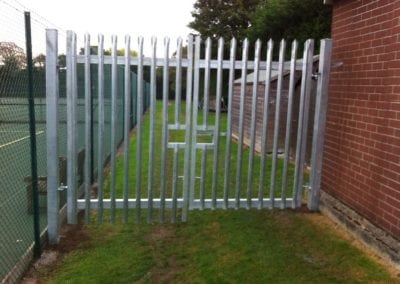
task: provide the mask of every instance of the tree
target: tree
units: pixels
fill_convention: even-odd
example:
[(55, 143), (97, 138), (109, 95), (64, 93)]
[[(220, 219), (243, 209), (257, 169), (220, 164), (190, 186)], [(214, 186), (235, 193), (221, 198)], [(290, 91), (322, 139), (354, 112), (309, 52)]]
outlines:
[[(125, 56), (125, 49), (123, 48), (117, 50), (117, 56)], [(138, 55), (136, 51), (131, 49), (130, 54), (133, 57), (137, 57)], [(112, 53), (112, 49), (110, 48), (107, 50), (105, 50), (104, 54), (107, 55), (111, 55)]]
[(194, 5), (194, 11), (191, 13), (194, 19), (188, 26), (193, 29), (199, 32), (200, 35), (213, 38), (222, 37), (228, 39), (235, 37), (240, 40), (246, 36), (248, 27), (251, 25), (251, 16), (260, 0), (198, 0)]
[(41, 53), (42, 54), (37, 55), (33, 60), (33, 64), (39, 68), (44, 68), (45, 66), (46, 57), (45, 55)]
[(215, 38), (221, 36), (228, 40), (233, 36), (240, 40), (248, 36), (253, 43), (258, 38), (262, 39), (264, 42), (270, 38), (278, 41), (283, 38), (290, 40), (296, 39), (302, 42), (309, 38), (313, 38), (317, 40), (330, 36), (331, 16), (331, 7), (328, 5), (324, 5), (322, 0), (215, 0), (196, 0), (192, 14), (194, 20), (187, 25), (198, 32), (202, 36)]
[(61, 54), (59, 55), (58, 56), (58, 63), (60, 68), (66, 68), (66, 56), (65, 54)]
[(310, 38), (317, 40), (330, 36), (331, 22), (331, 7), (323, 4), (323, 1), (317, 0), (264, 0), (257, 8), (252, 18), (252, 24), (247, 33), (251, 41), (259, 38), (265, 41), (270, 38), (277, 42), (281, 39), (284, 38), (290, 41), (296, 39), (301, 43)]
[[(90, 54), (93, 55), (97, 55), (98, 53), (98, 46), (90, 46)], [(117, 50), (117, 56), (124, 56), (125, 54), (125, 49), (123, 48)], [(112, 49), (110, 48), (106, 50), (104, 50), (104, 55), (110, 56), (112, 53)], [(131, 50), (130, 52), (131, 56), (136, 57), (137, 57), (137, 53), (135, 50)], [(84, 55), (84, 48), (80, 48), (79, 54), (82, 55)]]
[(25, 67), (26, 65), (26, 56), (23, 49), (17, 45), (13, 42), (0, 42), (0, 65), (2, 70), (6, 72), (14, 72), (19, 70)]

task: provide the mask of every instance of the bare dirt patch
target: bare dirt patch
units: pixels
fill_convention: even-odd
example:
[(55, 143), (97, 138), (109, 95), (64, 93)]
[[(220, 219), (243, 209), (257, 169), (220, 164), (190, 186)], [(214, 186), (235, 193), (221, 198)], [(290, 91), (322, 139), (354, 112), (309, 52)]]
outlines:
[(175, 257), (171, 257), (167, 260), (166, 267), (164, 268), (158, 267), (158, 265), (156, 266), (147, 273), (143, 278), (136, 282), (135, 283), (173, 283), (176, 275), (182, 270)]
[(160, 226), (155, 226), (151, 232), (149, 232), (148, 236), (150, 243), (152, 256), (155, 261), (155, 264), (151, 270), (141, 279), (136, 283), (169, 283), (173, 282), (177, 274), (183, 270), (181, 265), (174, 254), (170, 254), (165, 248), (169, 242), (176, 241), (177, 239), (176, 232), (173, 226), (165, 225), (158, 225)]
[[(62, 226), (60, 234), (60, 240), (59, 244), (55, 245), (48, 245), (42, 253), (40, 258), (34, 261), (34, 263), (21, 281), (21, 283), (26, 284), (42, 283), (41, 279), (45, 279), (48, 274), (52, 271), (59, 265), (66, 254), (76, 249), (81, 245), (88, 242), (91, 239), (83, 226), (82, 222), (78, 222), (80, 223), (76, 225), (66, 225)], [(78, 216), (78, 220), (82, 220), (82, 216)]]
[(157, 226), (150, 232), (149, 236), (151, 240), (160, 241), (164, 240), (169, 239), (174, 236), (174, 232), (170, 227), (164, 226)]

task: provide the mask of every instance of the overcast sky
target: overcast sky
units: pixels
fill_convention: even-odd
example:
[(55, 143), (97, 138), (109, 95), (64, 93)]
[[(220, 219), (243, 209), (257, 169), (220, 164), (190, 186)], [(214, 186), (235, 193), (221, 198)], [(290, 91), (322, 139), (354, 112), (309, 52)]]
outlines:
[[(77, 0), (60, 1), (52, 0), (0, 0), (0, 4), (5, 1), (0, 7), (5, 4), (9, 4), (19, 8), (23, 6), (42, 16), (56, 26), (65, 30), (74, 30), (81, 39), (86, 31), (92, 34), (92, 40), (97, 39), (97, 33), (103, 33), (109, 42), (112, 34), (117, 34), (119, 37), (119, 48), (122, 48), (124, 44), (124, 35), (129, 33), (132, 37), (132, 48), (136, 47), (136, 39), (139, 34), (145, 37), (145, 49), (148, 53), (150, 43), (150, 39), (153, 35), (158, 37), (158, 44), (162, 45), (162, 40), (164, 36), (169, 36), (175, 46), (175, 41), (178, 36), (186, 37), (191, 31), (186, 25), (191, 21), (191, 13), (195, 0), (133, 0), (129, 1), (117, 0), (105, 1)], [(3, 26), (0, 30), (0, 40), (4, 40), (7, 36), (8, 31), (3, 29), (13, 29), (16, 27), (11, 27)], [(4, 22), (5, 11), (0, 12), (0, 16), (2, 16)], [(32, 18), (36, 15), (32, 13)]]

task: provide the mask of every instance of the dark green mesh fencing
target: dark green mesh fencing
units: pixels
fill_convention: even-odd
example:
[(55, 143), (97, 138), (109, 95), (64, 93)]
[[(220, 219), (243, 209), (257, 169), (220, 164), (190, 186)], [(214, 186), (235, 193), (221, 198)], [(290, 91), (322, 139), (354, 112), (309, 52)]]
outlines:
[[(14, 1), (0, 1), (0, 25), (2, 30), (0, 40), (0, 179), (0, 279), (6, 280), (11, 283), (16, 282), (23, 270), (32, 258), (32, 248), (34, 240), (33, 212), (31, 179), (31, 162), (28, 99), (28, 84), (27, 61), (24, 22), (24, 8)], [(34, 101), (37, 106), (35, 110), (36, 122), (37, 158), (37, 167), (39, 178), (39, 190), (40, 230), (42, 233), (47, 225), (46, 206), (46, 147), (45, 110), (42, 106), (45, 102), (45, 72), (44, 61), (45, 45), (44, 32), (46, 24), (35, 15), (32, 15), (32, 36), (35, 43), (33, 47), (33, 91)]]
[[(0, 24), (2, 31), (0, 38), (0, 192), (0, 280), (13, 283), (18, 281), (32, 259), (32, 249), (34, 242), (33, 212), (31, 179), (31, 166), (28, 97), (28, 78), (26, 66), (25, 34), (24, 25), (24, 7), (14, 0), (0, 1)], [(46, 95), (45, 72), (45, 27), (58, 28), (36, 14), (31, 12), (32, 22), (33, 64), (33, 92), (35, 107), (35, 119), (37, 147), (37, 162), (39, 193), (40, 231), (43, 236), (47, 225), (47, 170), (46, 137)], [(59, 77), (59, 126), (58, 130), (59, 152), (60, 182), (66, 184), (67, 121), (66, 92), (65, 47), (65, 31), (59, 29), (59, 62), (60, 66)], [(98, 95), (97, 66), (93, 64), (91, 86), (93, 99), (92, 104), (93, 138), (92, 142), (93, 154), (93, 165), (92, 174), (94, 180), (97, 175), (97, 151)], [(84, 68), (83, 64), (78, 64), (78, 150), (84, 149), (85, 126), (84, 83)], [(117, 144), (123, 141), (124, 118), (124, 66), (118, 66), (118, 75)], [(105, 65), (105, 137), (110, 137), (111, 115), (111, 65)], [(132, 99), (130, 127), (135, 127), (136, 121), (137, 75), (131, 72)], [(144, 111), (149, 107), (149, 84), (144, 82)], [(66, 204), (66, 190), (60, 193), (60, 208)], [(106, 139), (105, 156), (109, 156), (111, 147), (110, 139)]]
[[(98, 115), (98, 67), (94, 63), (91, 67), (91, 80), (92, 102), (91, 112), (92, 116), (92, 143), (93, 154), (92, 156), (93, 164), (92, 175), (94, 179), (97, 175), (98, 143), (98, 124), (99, 120)], [(111, 141), (109, 138), (111, 135), (111, 65), (104, 65), (104, 83), (105, 135), (104, 155), (107, 161), (111, 151)], [(79, 63), (77, 67), (78, 79), (78, 105), (77, 109), (78, 115), (78, 152), (84, 151), (85, 133), (85, 112), (84, 65)], [(118, 66), (117, 71), (117, 119), (116, 140), (117, 146), (122, 143), (123, 139), (125, 103), (124, 98), (124, 87), (125, 83), (124, 70), (124, 66)], [(66, 99), (65, 86), (61, 85), (65, 83), (65, 72), (60, 72), (60, 96), (59, 105), (60, 133), (59, 137), (60, 147), (60, 155), (66, 156), (66, 143), (67, 139), (66, 124), (67, 117), (66, 108)], [(132, 100), (130, 126), (132, 129), (136, 124), (137, 74), (131, 71), (131, 94)], [(150, 103), (149, 98), (149, 85), (146, 81), (144, 84), (144, 103), (143, 108), (145, 112), (148, 108)], [(84, 165), (78, 165), (79, 169)]]

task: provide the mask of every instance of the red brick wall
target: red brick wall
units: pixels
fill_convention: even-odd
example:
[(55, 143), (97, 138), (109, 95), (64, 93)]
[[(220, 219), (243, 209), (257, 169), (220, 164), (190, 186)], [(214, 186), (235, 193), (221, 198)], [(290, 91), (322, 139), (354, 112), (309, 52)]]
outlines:
[(336, 0), (333, 4), (332, 37), (334, 42), (333, 55), (333, 65), (343, 61), (343, 66), (332, 69), (329, 99), (322, 186), (323, 190), (335, 197), (395, 237), (400, 239), (400, 0)]

